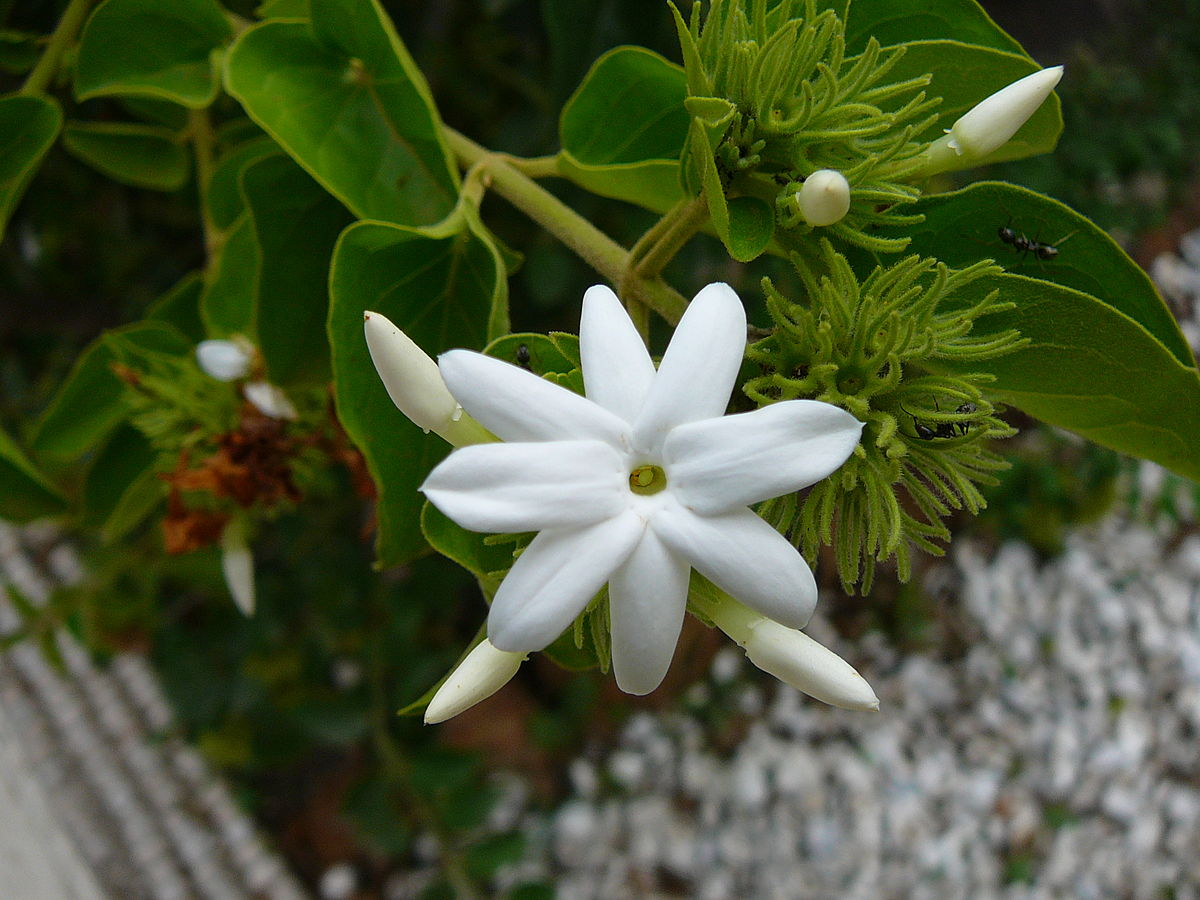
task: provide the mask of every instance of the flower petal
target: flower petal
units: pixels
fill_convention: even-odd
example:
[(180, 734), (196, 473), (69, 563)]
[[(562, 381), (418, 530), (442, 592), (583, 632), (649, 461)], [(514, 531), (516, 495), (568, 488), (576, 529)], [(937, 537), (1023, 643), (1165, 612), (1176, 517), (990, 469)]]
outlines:
[(720, 513), (795, 491), (821, 480), (841, 466), (857, 445), (863, 425), (853, 415), (831, 404), (807, 399), (776, 403), (752, 412), (692, 422), (677, 427), (666, 438), (663, 455), (669, 483), (682, 504), (703, 516)]
[(651, 521), (651, 528), (673, 552), (682, 557), (718, 587), (761, 614), (790, 627), (802, 628), (811, 616), (817, 602), (817, 587), (811, 571), (801, 555), (786, 539), (750, 510), (743, 508), (715, 516), (699, 516), (676, 503), (664, 504)]
[(670, 665), (677, 644), (686, 605), (691, 565), (685, 559), (672, 553), (649, 528), (630, 557), (611, 577), (609, 585), (613, 669), (619, 689), (627, 693), (641, 695), (654, 691), (661, 683)]
[(740, 299), (728, 285), (714, 282), (699, 292), (680, 321), (663, 358), (651, 389), (633, 427), (634, 448), (639, 452), (657, 456), (667, 431), (682, 423), (721, 416), (725, 412), (745, 350), (746, 338), (746, 317)]
[(546, 530), (540, 533), (518, 558), (494, 597), (488, 621), (488, 638), (497, 649), (513, 652), (540, 651), (563, 633), (628, 557), (645, 531), (644, 520), (630, 511), (602, 522), (578, 528)]
[(655, 378), (655, 368), (644, 343), (615, 293), (605, 285), (597, 285), (588, 289), (583, 298), (580, 332), (580, 352), (587, 398), (631, 423), (640, 409)]
[(599, 438), (619, 448), (627, 445), (628, 425), (614, 414), (584, 397), (516, 366), (468, 350), (452, 350), (439, 356), (439, 369), (452, 394), (470, 415), (503, 441), (540, 441)]
[(620, 455), (608, 444), (595, 440), (478, 444), (458, 449), (434, 469), (420, 489), (437, 508), (463, 528), (474, 531), (511, 533), (584, 525), (614, 516), (629, 504), (628, 474)]

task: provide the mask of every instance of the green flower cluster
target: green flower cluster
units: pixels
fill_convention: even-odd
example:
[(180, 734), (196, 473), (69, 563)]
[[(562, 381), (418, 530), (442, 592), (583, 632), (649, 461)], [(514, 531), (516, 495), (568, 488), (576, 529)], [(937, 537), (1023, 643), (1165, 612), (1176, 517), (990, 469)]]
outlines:
[(685, 176), (706, 185), (705, 172), (714, 172), (726, 198), (751, 197), (763, 201), (775, 218), (776, 238), (787, 247), (812, 229), (801, 213), (798, 192), (806, 177), (828, 168), (841, 173), (850, 185), (852, 201), (848, 215), (830, 227), (830, 233), (859, 246), (882, 252), (903, 250), (906, 238), (884, 238), (868, 233), (872, 226), (913, 224), (915, 218), (897, 213), (894, 207), (917, 199), (919, 190), (906, 182), (924, 170), (926, 143), (912, 140), (934, 123), (933, 109), (941, 100), (924, 96), (929, 75), (887, 84), (887, 75), (904, 53), (903, 46), (883, 51), (873, 37), (861, 55), (846, 57), (845, 24), (832, 9), (818, 12), (814, 0), (784, 0), (773, 7), (765, 1), (714, 0), (703, 22), (696, 2), (688, 24), (673, 6), (689, 88), (688, 108), (695, 120)]
[(866, 424), (855, 453), (837, 473), (813, 487), (807, 495), (774, 500), (759, 512), (793, 539), (812, 563), (822, 543), (834, 545), (841, 581), (847, 590), (869, 591), (877, 563), (896, 558), (900, 580), (909, 578), (912, 546), (940, 556), (950, 534), (942, 520), (955, 509), (977, 512), (986, 505), (977, 485), (995, 482), (992, 474), (1007, 464), (987, 448), (987, 439), (1011, 436), (1015, 431), (998, 417), (1002, 410), (981, 392), (992, 376), (961, 372), (963, 365), (1008, 353), (1027, 343), (1016, 331), (975, 330), (978, 319), (1013, 307), (986, 285), (1001, 270), (988, 259), (956, 271), (933, 259), (910, 256), (889, 267), (877, 267), (860, 283), (845, 258), (824, 241), (816, 266), (794, 253), (793, 260), (807, 293), (807, 304), (794, 303), (764, 279), (768, 308), (776, 326), (771, 335), (750, 346), (748, 355), (764, 372), (745, 383), (745, 393), (759, 405), (806, 397), (841, 406)]

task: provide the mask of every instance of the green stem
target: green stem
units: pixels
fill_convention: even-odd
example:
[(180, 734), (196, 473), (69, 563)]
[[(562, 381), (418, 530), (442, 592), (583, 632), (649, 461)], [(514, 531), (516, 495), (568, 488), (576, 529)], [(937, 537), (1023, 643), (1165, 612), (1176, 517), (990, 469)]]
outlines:
[(62, 58), (67, 48), (74, 40), (85, 19), (93, 0), (71, 0), (61, 19), (55, 29), (44, 52), (20, 89), (20, 94), (39, 95), (45, 92), (58, 70)]
[(706, 196), (702, 193), (697, 197), (681, 201), (663, 217), (664, 226), (656, 240), (641, 259), (634, 259), (634, 268), (640, 277), (649, 278), (657, 276), (709, 219), (709, 213)]
[(491, 183), (490, 187), (543, 227), (613, 284), (627, 286), (637, 300), (650, 306), (672, 324), (677, 323), (687, 305), (686, 299), (660, 279), (625, 279), (630, 254), (611, 238), (516, 168), (502, 155), (491, 152), (453, 129), (444, 128), (449, 146), (465, 169), (484, 162)]
[(207, 197), (207, 193), (213, 172), (214, 138), (209, 118), (206, 109), (189, 110), (189, 126), (188, 135), (191, 141), (195, 160), (198, 195), (204, 233), (206, 253), (211, 257), (218, 248), (223, 238), (212, 219)]
[(531, 178), (562, 177), (558, 167), (558, 159), (556, 155), (528, 158), (505, 155), (505, 160), (514, 168)]

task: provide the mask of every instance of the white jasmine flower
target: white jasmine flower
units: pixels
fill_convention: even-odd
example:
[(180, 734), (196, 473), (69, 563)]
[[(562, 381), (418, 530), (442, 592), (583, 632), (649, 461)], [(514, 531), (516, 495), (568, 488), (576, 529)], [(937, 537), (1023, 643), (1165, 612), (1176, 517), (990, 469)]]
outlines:
[(201, 341), (195, 348), (198, 366), (209, 376), (220, 381), (233, 381), (246, 377), (250, 371), (254, 357), (254, 348), (243, 339), (213, 339)]
[(238, 518), (233, 518), (224, 528), (221, 537), (221, 561), (223, 574), (230, 593), (239, 610), (248, 617), (254, 615), (256, 600), (256, 593), (254, 577), (254, 561), (247, 539), (244, 522)]
[(857, 444), (862, 424), (834, 405), (805, 400), (781, 402), (752, 412), (724, 416), (745, 349), (746, 318), (739, 297), (725, 284), (713, 284), (700, 291), (683, 317), (657, 371), (633, 325), (611, 289), (595, 286), (585, 294), (579, 339), (586, 398), (503, 361), (465, 350), (452, 350), (439, 358), (440, 372), (452, 395), (481, 426), (504, 441), (459, 448), (433, 471), (421, 489), (440, 510), (465, 529), (483, 532), (539, 532), (515, 563), (495, 595), (488, 620), (489, 641), (499, 652), (522, 653), (543, 649), (569, 627), (607, 583), (613, 666), (618, 685), (627, 693), (644, 694), (659, 686), (672, 658), (685, 611), (691, 567), (762, 616), (792, 628), (804, 627), (818, 599), (814, 577), (796, 548), (748, 508), (751, 504), (811, 485), (839, 468)]
[(1008, 142), (1049, 96), (1062, 77), (1063, 66), (1054, 66), (1021, 78), (986, 98), (958, 119), (942, 138), (932, 144), (927, 152), (929, 161), (927, 174), (972, 164), (992, 153)]
[(808, 176), (797, 193), (796, 198), (802, 217), (811, 226), (826, 226), (834, 224), (844, 218), (850, 208), (851, 192), (849, 183), (842, 173), (831, 169), (822, 169)]
[(255, 381), (244, 385), (242, 391), (245, 399), (265, 415), (272, 418), (284, 420), (294, 420), (298, 418), (298, 411), (283, 391), (278, 387), (265, 381)]
[(425, 724), (436, 724), (449, 719), (489, 697), (506, 684), (514, 676), (527, 655), (521, 652), (507, 652), (496, 649), (486, 638), (475, 647), (451, 673), (435, 694), (426, 709), (424, 717)]

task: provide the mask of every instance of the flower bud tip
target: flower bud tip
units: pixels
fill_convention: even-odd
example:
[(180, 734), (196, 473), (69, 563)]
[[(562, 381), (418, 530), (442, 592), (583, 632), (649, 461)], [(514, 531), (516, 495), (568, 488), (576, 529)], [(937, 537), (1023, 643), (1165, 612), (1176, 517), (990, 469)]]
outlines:
[(516, 673), (526, 656), (524, 652), (509, 652), (496, 649), (486, 638), (473, 649), (450, 674), (432, 698), (425, 711), (424, 720), (426, 724), (438, 724), (451, 718), (489, 697), (506, 684)]

